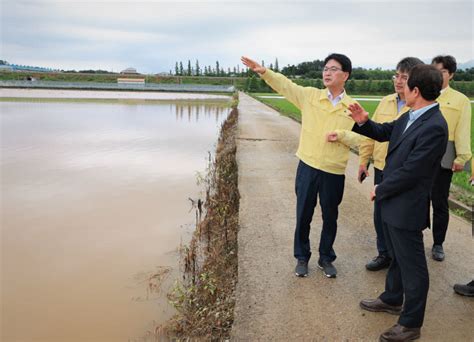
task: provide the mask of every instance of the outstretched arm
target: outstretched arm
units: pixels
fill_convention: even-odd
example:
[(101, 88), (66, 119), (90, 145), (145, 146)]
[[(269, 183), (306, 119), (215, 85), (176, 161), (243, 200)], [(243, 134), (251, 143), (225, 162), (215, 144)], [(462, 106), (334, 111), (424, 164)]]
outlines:
[(261, 77), (270, 87), (283, 96), (297, 107), (297, 108), (302, 109), (305, 100), (311, 92), (310, 88), (303, 87), (296, 84), (283, 75), (279, 73), (274, 72), (271, 70), (267, 69), (248, 57), (243, 57), (240, 58), (242, 62), (253, 71), (259, 74)]
[(352, 131), (368, 137), (380, 142), (389, 141), (393, 130), (395, 121), (389, 123), (385, 123), (381, 124), (374, 122), (368, 118), (368, 112), (363, 109), (358, 103), (350, 104), (348, 108), (350, 112), (349, 116), (357, 123), (353, 127)]

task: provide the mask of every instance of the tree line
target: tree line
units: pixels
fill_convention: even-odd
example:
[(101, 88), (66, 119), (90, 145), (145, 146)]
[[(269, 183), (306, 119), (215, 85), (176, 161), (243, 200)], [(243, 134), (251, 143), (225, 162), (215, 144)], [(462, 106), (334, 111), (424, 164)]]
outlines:
[[(351, 94), (362, 94), (385, 95), (393, 92), (393, 82), (391, 79), (387, 80), (373, 79), (356, 79), (351, 77), (346, 83), (345, 88), (346, 91)], [(252, 75), (246, 79), (243, 89), (248, 92), (273, 92), (273, 90), (267, 85), (263, 79), (255, 75)], [(474, 96), (474, 82), (470, 81), (451, 81), (450, 83), (451, 87), (459, 91), (468, 96)], [(304, 78), (295, 78), (291, 80), (299, 85), (315, 87), (321, 89), (325, 87), (321, 78), (314, 79)]]
[[(191, 60), (188, 60), (186, 66), (184, 65), (182, 61), (176, 62), (174, 72), (170, 69), (170, 75), (179, 76), (192, 76), (225, 77), (249, 77), (253, 74), (249, 69), (238, 64), (236, 66), (224, 68), (221, 65), (217, 60), (214, 65), (205, 65), (204, 67), (199, 64), (199, 60), (196, 60), (195, 63), (191, 63)], [(274, 63), (270, 63), (269, 68), (275, 71), (280, 72), (277, 58)], [(262, 61), (262, 65), (266, 65), (264, 61)]]
[[(186, 67), (182, 61), (176, 62), (174, 72), (170, 71), (170, 75), (179, 76), (239, 77), (251, 77), (253, 72), (244, 67), (237, 65), (231, 68), (223, 68), (217, 60), (214, 66), (209, 65), (202, 67), (197, 59), (194, 64), (188, 59)], [(266, 65), (264, 60), (260, 61), (262, 66), (266, 66), (273, 71), (280, 72), (286, 76), (291, 78), (314, 79), (322, 79), (322, 71), (324, 67), (324, 60), (307, 61), (294, 65), (289, 65), (279, 68), (278, 57), (274, 62)], [(351, 79), (356, 80), (391, 80), (395, 70), (382, 70), (381, 68), (369, 69), (359, 67), (352, 69)], [(453, 81), (474, 81), (474, 68), (469, 69), (456, 71)]]

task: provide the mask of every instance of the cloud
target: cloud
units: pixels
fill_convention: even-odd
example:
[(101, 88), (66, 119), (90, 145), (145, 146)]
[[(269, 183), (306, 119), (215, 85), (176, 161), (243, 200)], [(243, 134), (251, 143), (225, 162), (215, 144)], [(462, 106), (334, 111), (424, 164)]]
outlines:
[(156, 72), (173, 70), (176, 61), (186, 63), (198, 59), (201, 65), (214, 65), (217, 59), (224, 68), (236, 66), (242, 53), (271, 63), (278, 57), (280, 65), (295, 64), (306, 60), (321, 59), (331, 52), (343, 52), (352, 58), (355, 66), (376, 67), (391, 67), (406, 54), (430, 59), (434, 54), (442, 52), (453, 54), (461, 62), (473, 58), (472, 44), (473, 6), (469, 1), (451, 2), (448, 7), (443, 1), (403, 1), (395, 2), (381, 1), (283, 2), (255, 1), (224, 2), (210, 1), (165, 2), (159, 1), (128, 2), (104, 1), (83, 1), (78, 2), (56, 1), (20, 2), (5, 0), (2, 14), (2, 58), (13, 62), (63, 68), (88, 68), (112, 69), (133, 66), (142, 72)]

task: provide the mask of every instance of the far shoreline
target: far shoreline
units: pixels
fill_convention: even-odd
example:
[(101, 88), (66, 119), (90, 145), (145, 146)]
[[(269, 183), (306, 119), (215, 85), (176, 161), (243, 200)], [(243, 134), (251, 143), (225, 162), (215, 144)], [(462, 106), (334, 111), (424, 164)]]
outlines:
[(46, 89), (3, 88), (0, 88), (0, 100), (7, 98), (10, 99), (18, 98), (25, 99), (31, 98), (57, 99), (89, 99), (94, 100), (98, 99), (113, 100), (117, 99), (130, 100), (211, 100), (229, 100), (232, 94), (226, 95), (184, 92), (152, 92), (148, 91), (144, 92), (136, 91), (119, 91), (97, 90), (68, 90)]

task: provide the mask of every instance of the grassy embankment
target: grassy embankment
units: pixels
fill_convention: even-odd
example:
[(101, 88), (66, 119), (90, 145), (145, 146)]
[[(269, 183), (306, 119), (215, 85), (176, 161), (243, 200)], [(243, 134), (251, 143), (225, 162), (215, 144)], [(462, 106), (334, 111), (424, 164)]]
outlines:
[(238, 115), (237, 105), (238, 101), (235, 94), (232, 111), (222, 126), (217, 146), (214, 161), (210, 156), (208, 172), (203, 181), (206, 187), (206, 197), (202, 206), (206, 212), (202, 221), (200, 209), (196, 211), (197, 222), (195, 231), (189, 245), (182, 248), (183, 280), (177, 283), (172, 291), (168, 296), (170, 302), (177, 310), (177, 315), (163, 327), (159, 327), (156, 332), (160, 334), (165, 333), (174, 340), (225, 340), (230, 338), (230, 333), (233, 321), (233, 313), (235, 301), (234, 292), (237, 279), (237, 239), (239, 202), (237, 162), (235, 158), (236, 152), (236, 135)]
[[(285, 99), (275, 98), (261, 98), (260, 95), (269, 96), (278, 96), (277, 94), (271, 93), (269, 94), (265, 93), (252, 93), (251, 95), (258, 99), (260, 101), (268, 105), (277, 110), (284, 115), (292, 118), (300, 122), (301, 120), (301, 112), (295, 106)], [(470, 175), (466, 172), (461, 172), (454, 174), (452, 183), (460, 187), (464, 190), (456, 193), (456, 198), (471, 206), (474, 204), (474, 189), (469, 185), (468, 180)], [(369, 112), (370, 116), (372, 116), (379, 102), (359, 100), (358, 102)], [(376, 98), (378, 97), (363, 95), (354, 95), (353, 98)], [(474, 146), (474, 130), (471, 130), (471, 147)], [(471, 118), (471, 126), (473, 126), (474, 114)], [(471, 104), (471, 111), (474, 111), (474, 104)]]

